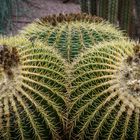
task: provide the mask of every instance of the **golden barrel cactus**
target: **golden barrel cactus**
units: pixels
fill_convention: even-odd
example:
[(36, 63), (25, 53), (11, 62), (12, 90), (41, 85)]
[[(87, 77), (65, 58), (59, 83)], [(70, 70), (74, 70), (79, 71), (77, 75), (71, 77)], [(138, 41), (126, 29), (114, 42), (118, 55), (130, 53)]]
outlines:
[(140, 47), (137, 43), (121, 40), (123, 41), (115, 41), (108, 43), (101, 43), (95, 47), (91, 49), (85, 54), (81, 55), (78, 59), (73, 65), (71, 73), (71, 85), (72, 87), (70, 97), (72, 101), (71, 105), (69, 109), (70, 129), (70, 140), (74, 139), (81, 140), (138, 140), (140, 137)]
[(15, 140), (23, 140), (27, 139), (32, 140), (50, 140), (52, 139), (57, 140), (62, 139), (64, 121), (65, 119), (65, 112), (66, 106), (65, 102), (66, 90), (66, 76), (64, 64), (64, 60), (55, 52), (46, 46), (36, 42), (34, 45), (26, 40), (26, 39), (14, 37), (15, 38), (1, 38), (0, 41), (0, 139)]

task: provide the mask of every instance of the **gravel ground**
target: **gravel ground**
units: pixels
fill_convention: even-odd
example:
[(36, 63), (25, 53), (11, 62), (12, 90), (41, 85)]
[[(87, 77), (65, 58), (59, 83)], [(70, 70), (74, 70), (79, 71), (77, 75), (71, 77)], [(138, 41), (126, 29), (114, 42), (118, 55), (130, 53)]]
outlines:
[(30, 6), (24, 5), (26, 6), (23, 6), (27, 8), (24, 8), (24, 12), (25, 14), (21, 16), (16, 17), (15, 15), (13, 29), (8, 31), (9, 34), (16, 34), (19, 32), (17, 31), (23, 28), (21, 27), (23, 27), (30, 23), (37, 18), (43, 17), (47, 15), (53, 14), (66, 13), (78, 13), (80, 12), (80, 8), (79, 4), (75, 4), (77, 3), (73, 1), (75, 0), (70, 0), (70, 1), (64, 4), (63, 1), (64, 0), (32, 0), (32, 3), (30, 3)]

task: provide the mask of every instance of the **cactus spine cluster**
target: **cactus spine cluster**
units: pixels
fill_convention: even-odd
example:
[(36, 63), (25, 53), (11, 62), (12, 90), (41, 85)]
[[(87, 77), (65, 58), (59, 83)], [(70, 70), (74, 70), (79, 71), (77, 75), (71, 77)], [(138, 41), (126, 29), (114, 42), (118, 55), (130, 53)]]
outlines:
[(140, 137), (140, 124), (139, 126), (140, 118), (140, 46), (132, 42), (126, 41), (114, 42), (107, 43), (101, 44), (95, 48), (90, 49), (87, 53), (82, 55), (75, 64), (73, 64), (71, 79), (71, 84), (72, 88), (71, 92), (70, 97), (72, 101), (69, 111), (70, 127), (71, 125), (70, 135), (70, 139), (89, 140), (94, 140), (98, 139), (105, 140), (117, 140), (132, 139), (138, 140)]
[(26, 40), (18, 38), (18, 41), (15, 41), (16, 37), (9, 39), (1, 38), (0, 41), (0, 139), (14, 140), (23, 139), (21, 140), (29, 139), (46, 140), (55, 139), (57, 140), (62, 139), (61, 136), (63, 132), (64, 117), (66, 106), (65, 102), (66, 86), (65, 87), (66, 82), (65, 80), (66, 75), (64, 66), (64, 62), (58, 54), (49, 48), (45, 46), (40, 43), (35, 43), (34, 45)]
[(97, 42), (106, 41), (116, 40), (122, 38), (123, 38), (123, 34), (114, 27), (107, 22), (104, 21), (100, 18), (95, 16), (91, 16), (84, 14), (75, 14), (63, 15), (61, 14), (57, 16), (49, 16), (41, 19), (24, 28), (22, 32), (25, 36), (31, 40), (38, 39), (50, 46), (52, 46), (58, 49), (62, 55), (68, 62), (72, 62), (74, 58), (76, 58), (78, 54), (86, 48), (89, 48), (91, 44), (92, 45), (99, 43)]
[[(88, 0), (88, 3), (89, 7), (88, 5), (89, 14), (94, 15), (96, 15), (97, 11), (97, 1), (95, 0)], [(82, 10), (82, 7), (81, 8)]]

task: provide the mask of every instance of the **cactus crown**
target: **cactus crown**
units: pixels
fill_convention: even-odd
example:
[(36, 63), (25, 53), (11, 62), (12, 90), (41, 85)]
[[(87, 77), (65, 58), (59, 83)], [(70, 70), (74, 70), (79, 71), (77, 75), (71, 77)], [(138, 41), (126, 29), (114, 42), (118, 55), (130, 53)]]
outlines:
[(102, 18), (95, 16), (91, 16), (84, 13), (80, 13), (74, 14), (75, 13), (67, 14), (64, 15), (60, 13), (59, 15), (51, 15), (44, 17), (39, 20), (37, 20), (37, 23), (42, 24), (52, 24), (50, 25), (55, 26), (60, 23), (66, 22), (68, 23), (73, 21), (77, 21), (92, 22), (102, 22), (103, 20)]
[(123, 93), (124, 91), (129, 93), (131, 95), (140, 97), (140, 45), (136, 45), (135, 47), (134, 45), (134, 54), (130, 56), (128, 56), (122, 63), (122, 67), (121, 65), (120, 71), (121, 71), (119, 76), (118, 76), (120, 83), (120, 89), (121, 89)]
[(102, 20), (101, 18), (84, 14), (73, 14), (63, 15), (61, 14), (57, 16), (49, 16), (36, 21), (23, 29), (21, 32), (29, 39), (33, 42), (36, 39), (38, 39), (45, 43), (49, 46), (53, 46), (53, 47), (58, 49), (63, 57), (64, 58), (69, 62), (72, 62), (74, 58), (76, 58), (79, 53), (92, 45), (96, 44), (103, 41), (119, 40), (120, 38), (124, 38), (124, 37), (121, 31), (119, 31), (114, 27), (107, 22)]
[(95, 47), (89, 50), (86, 54), (82, 54), (78, 59), (73, 65), (71, 79), (72, 90), (71, 91), (70, 97), (72, 101), (69, 111), (69, 118), (71, 121), (70, 139), (78, 139), (82, 140), (87, 139), (87, 140), (94, 139), (108, 139), (106, 140), (115, 139), (138, 139), (140, 135), (139, 134), (140, 100), (140, 63), (140, 58), (139, 45), (133, 42), (123, 41), (115, 41), (108, 43), (101, 43)]

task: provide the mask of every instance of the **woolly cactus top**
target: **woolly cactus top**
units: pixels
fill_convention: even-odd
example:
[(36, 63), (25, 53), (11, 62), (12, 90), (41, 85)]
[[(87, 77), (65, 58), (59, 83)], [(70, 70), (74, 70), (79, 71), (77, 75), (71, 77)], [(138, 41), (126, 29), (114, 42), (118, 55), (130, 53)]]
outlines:
[(61, 135), (63, 131), (63, 126), (64, 122), (66, 105), (65, 106), (66, 86), (66, 76), (64, 64), (64, 60), (58, 54), (48, 47), (36, 42), (34, 45), (25, 39), (16, 37), (14, 38), (1, 38), (0, 41), (0, 139), (11, 139), (9, 140), (18, 139), (36, 139), (40, 140), (61, 139)]
[(122, 92), (126, 92), (130, 94), (131, 95), (138, 97), (140, 97), (140, 45), (136, 45), (135, 47), (134, 45), (134, 54), (130, 56), (129, 56), (125, 59), (123, 61), (121, 67), (119, 72), (118, 70), (118, 79), (120, 82), (120, 87), (122, 91)]
[(81, 139), (85, 140), (98, 139), (107, 139), (105, 140), (117, 139), (121, 140), (128, 139), (138, 139), (140, 136), (140, 124), (139, 126), (140, 118), (140, 46), (133, 42), (123, 41), (116, 41), (97, 45), (96, 48), (89, 49), (87, 53), (78, 58), (77, 62), (74, 63), (71, 77), (72, 77), (71, 83), (72, 87), (71, 94), (72, 103), (70, 107), (69, 116), (71, 129), (70, 132), (71, 132), (70, 139)]
[(24, 28), (21, 32), (22, 33), (33, 42), (36, 39), (38, 39), (45, 43), (58, 49), (63, 57), (70, 62), (72, 62), (74, 58), (76, 58), (79, 53), (92, 45), (97, 44), (98, 42), (115, 40), (118, 39), (124, 38), (124, 37), (121, 31), (119, 31), (112, 25), (98, 17), (84, 14), (73, 14), (63, 15), (61, 14), (57, 16), (56, 15), (45, 17), (39, 20), (38, 20)]

